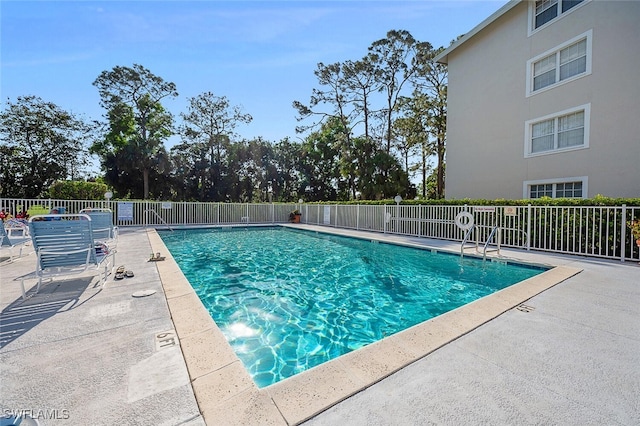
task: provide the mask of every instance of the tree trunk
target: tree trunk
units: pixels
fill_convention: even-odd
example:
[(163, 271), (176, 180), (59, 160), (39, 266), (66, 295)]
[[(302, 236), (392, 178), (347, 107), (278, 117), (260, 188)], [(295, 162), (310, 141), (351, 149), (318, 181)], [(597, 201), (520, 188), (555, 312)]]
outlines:
[(442, 199), (444, 196), (444, 155), (445, 151), (444, 140), (444, 136), (439, 134), (437, 142), (438, 158), (437, 183), (437, 187), (438, 199)]
[(427, 197), (427, 164), (426, 145), (422, 150), (422, 162), (421, 166), (422, 170), (422, 196), (425, 200)]
[(143, 198), (146, 200), (149, 196), (149, 168), (144, 167), (143, 172), (143, 188), (144, 194)]

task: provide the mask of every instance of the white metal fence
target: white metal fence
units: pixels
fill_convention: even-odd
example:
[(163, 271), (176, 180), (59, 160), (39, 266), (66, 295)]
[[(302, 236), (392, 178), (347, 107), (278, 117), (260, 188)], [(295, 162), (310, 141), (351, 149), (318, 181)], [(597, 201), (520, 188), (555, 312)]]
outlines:
[(251, 223), (278, 223), (288, 221), (289, 213), (300, 206), (296, 204), (251, 204), (229, 203), (167, 202), (147, 201), (107, 201), (61, 200), (50, 199), (42, 200), (0, 199), (0, 208), (15, 216), (21, 210), (27, 211), (30, 215), (48, 213), (54, 208), (66, 213), (78, 213), (81, 209), (94, 208), (110, 208), (114, 213), (114, 223), (119, 226), (186, 226)]
[(288, 221), (290, 212), (296, 208), (302, 211), (302, 223), (360, 230), (459, 241), (465, 239), (465, 231), (456, 225), (456, 218), (462, 211), (472, 214), (474, 225), (468, 236), (470, 240), (484, 242), (491, 237), (491, 244), (512, 247), (623, 260), (640, 260), (639, 249), (626, 224), (630, 220), (640, 218), (640, 207), (614, 206), (520, 206), (516, 207), (412, 205), (355, 205), (210, 203), (188, 202), (47, 200), (0, 199), (0, 208), (15, 214), (23, 208), (31, 214), (46, 212), (53, 208), (63, 209), (67, 213), (75, 213), (84, 208), (110, 208), (114, 213), (114, 222), (119, 226), (195, 226), (250, 223), (255, 224), (283, 223)]

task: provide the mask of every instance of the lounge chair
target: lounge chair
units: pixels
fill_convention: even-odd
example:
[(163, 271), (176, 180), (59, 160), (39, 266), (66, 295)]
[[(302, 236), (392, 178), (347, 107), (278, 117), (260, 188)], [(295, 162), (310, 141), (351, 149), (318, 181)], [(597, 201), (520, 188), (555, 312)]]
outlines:
[(9, 230), (5, 229), (4, 225), (0, 225), (0, 247), (9, 248), (9, 258), (4, 262), (11, 262), (14, 258), (13, 251), (15, 248), (19, 248), (18, 258), (22, 256), (23, 248), (30, 240), (26, 231), (21, 236), (17, 237), (12, 234), (11, 227)]
[(94, 208), (89, 209), (83, 209), (78, 213), (88, 215), (92, 220), (92, 224), (93, 236), (96, 242), (106, 243), (111, 248), (115, 249), (117, 245), (118, 227), (113, 224), (113, 213), (111, 209)]
[(7, 234), (10, 238), (19, 233), (19, 237), (24, 237), (28, 236), (28, 223), (26, 219), (22, 219), (10, 218), (4, 222), (4, 226)]
[[(106, 284), (106, 279), (115, 262), (115, 250), (110, 249), (106, 244), (96, 246), (92, 227), (93, 221), (90, 216), (83, 214), (50, 214), (48, 215), (37, 215), (29, 219), (29, 230), (37, 258), (36, 275), (38, 282), (35, 293), (39, 291), (43, 278), (69, 275), (82, 273), (93, 267), (99, 272), (102, 266), (102, 285)], [(23, 277), (21, 282), (23, 299), (27, 298), (26, 294)]]

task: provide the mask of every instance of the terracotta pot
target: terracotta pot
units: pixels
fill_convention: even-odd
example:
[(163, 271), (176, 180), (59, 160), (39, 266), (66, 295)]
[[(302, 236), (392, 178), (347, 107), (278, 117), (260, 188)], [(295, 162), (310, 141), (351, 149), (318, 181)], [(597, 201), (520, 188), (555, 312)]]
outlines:
[(636, 243), (640, 248), (640, 239), (638, 239), (637, 238)]
[(294, 214), (290, 220), (291, 223), (300, 223), (301, 218), (301, 214)]

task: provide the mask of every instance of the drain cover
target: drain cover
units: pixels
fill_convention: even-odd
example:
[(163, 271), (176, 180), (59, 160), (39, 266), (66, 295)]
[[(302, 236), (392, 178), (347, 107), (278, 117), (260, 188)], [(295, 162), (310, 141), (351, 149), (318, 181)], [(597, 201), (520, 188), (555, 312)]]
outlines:
[(148, 296), (152, 295), (156, 293), (156, 290), (141, 290), (143, 291), (138, 291), (132, 294), (132, 297), (139, 298)]

